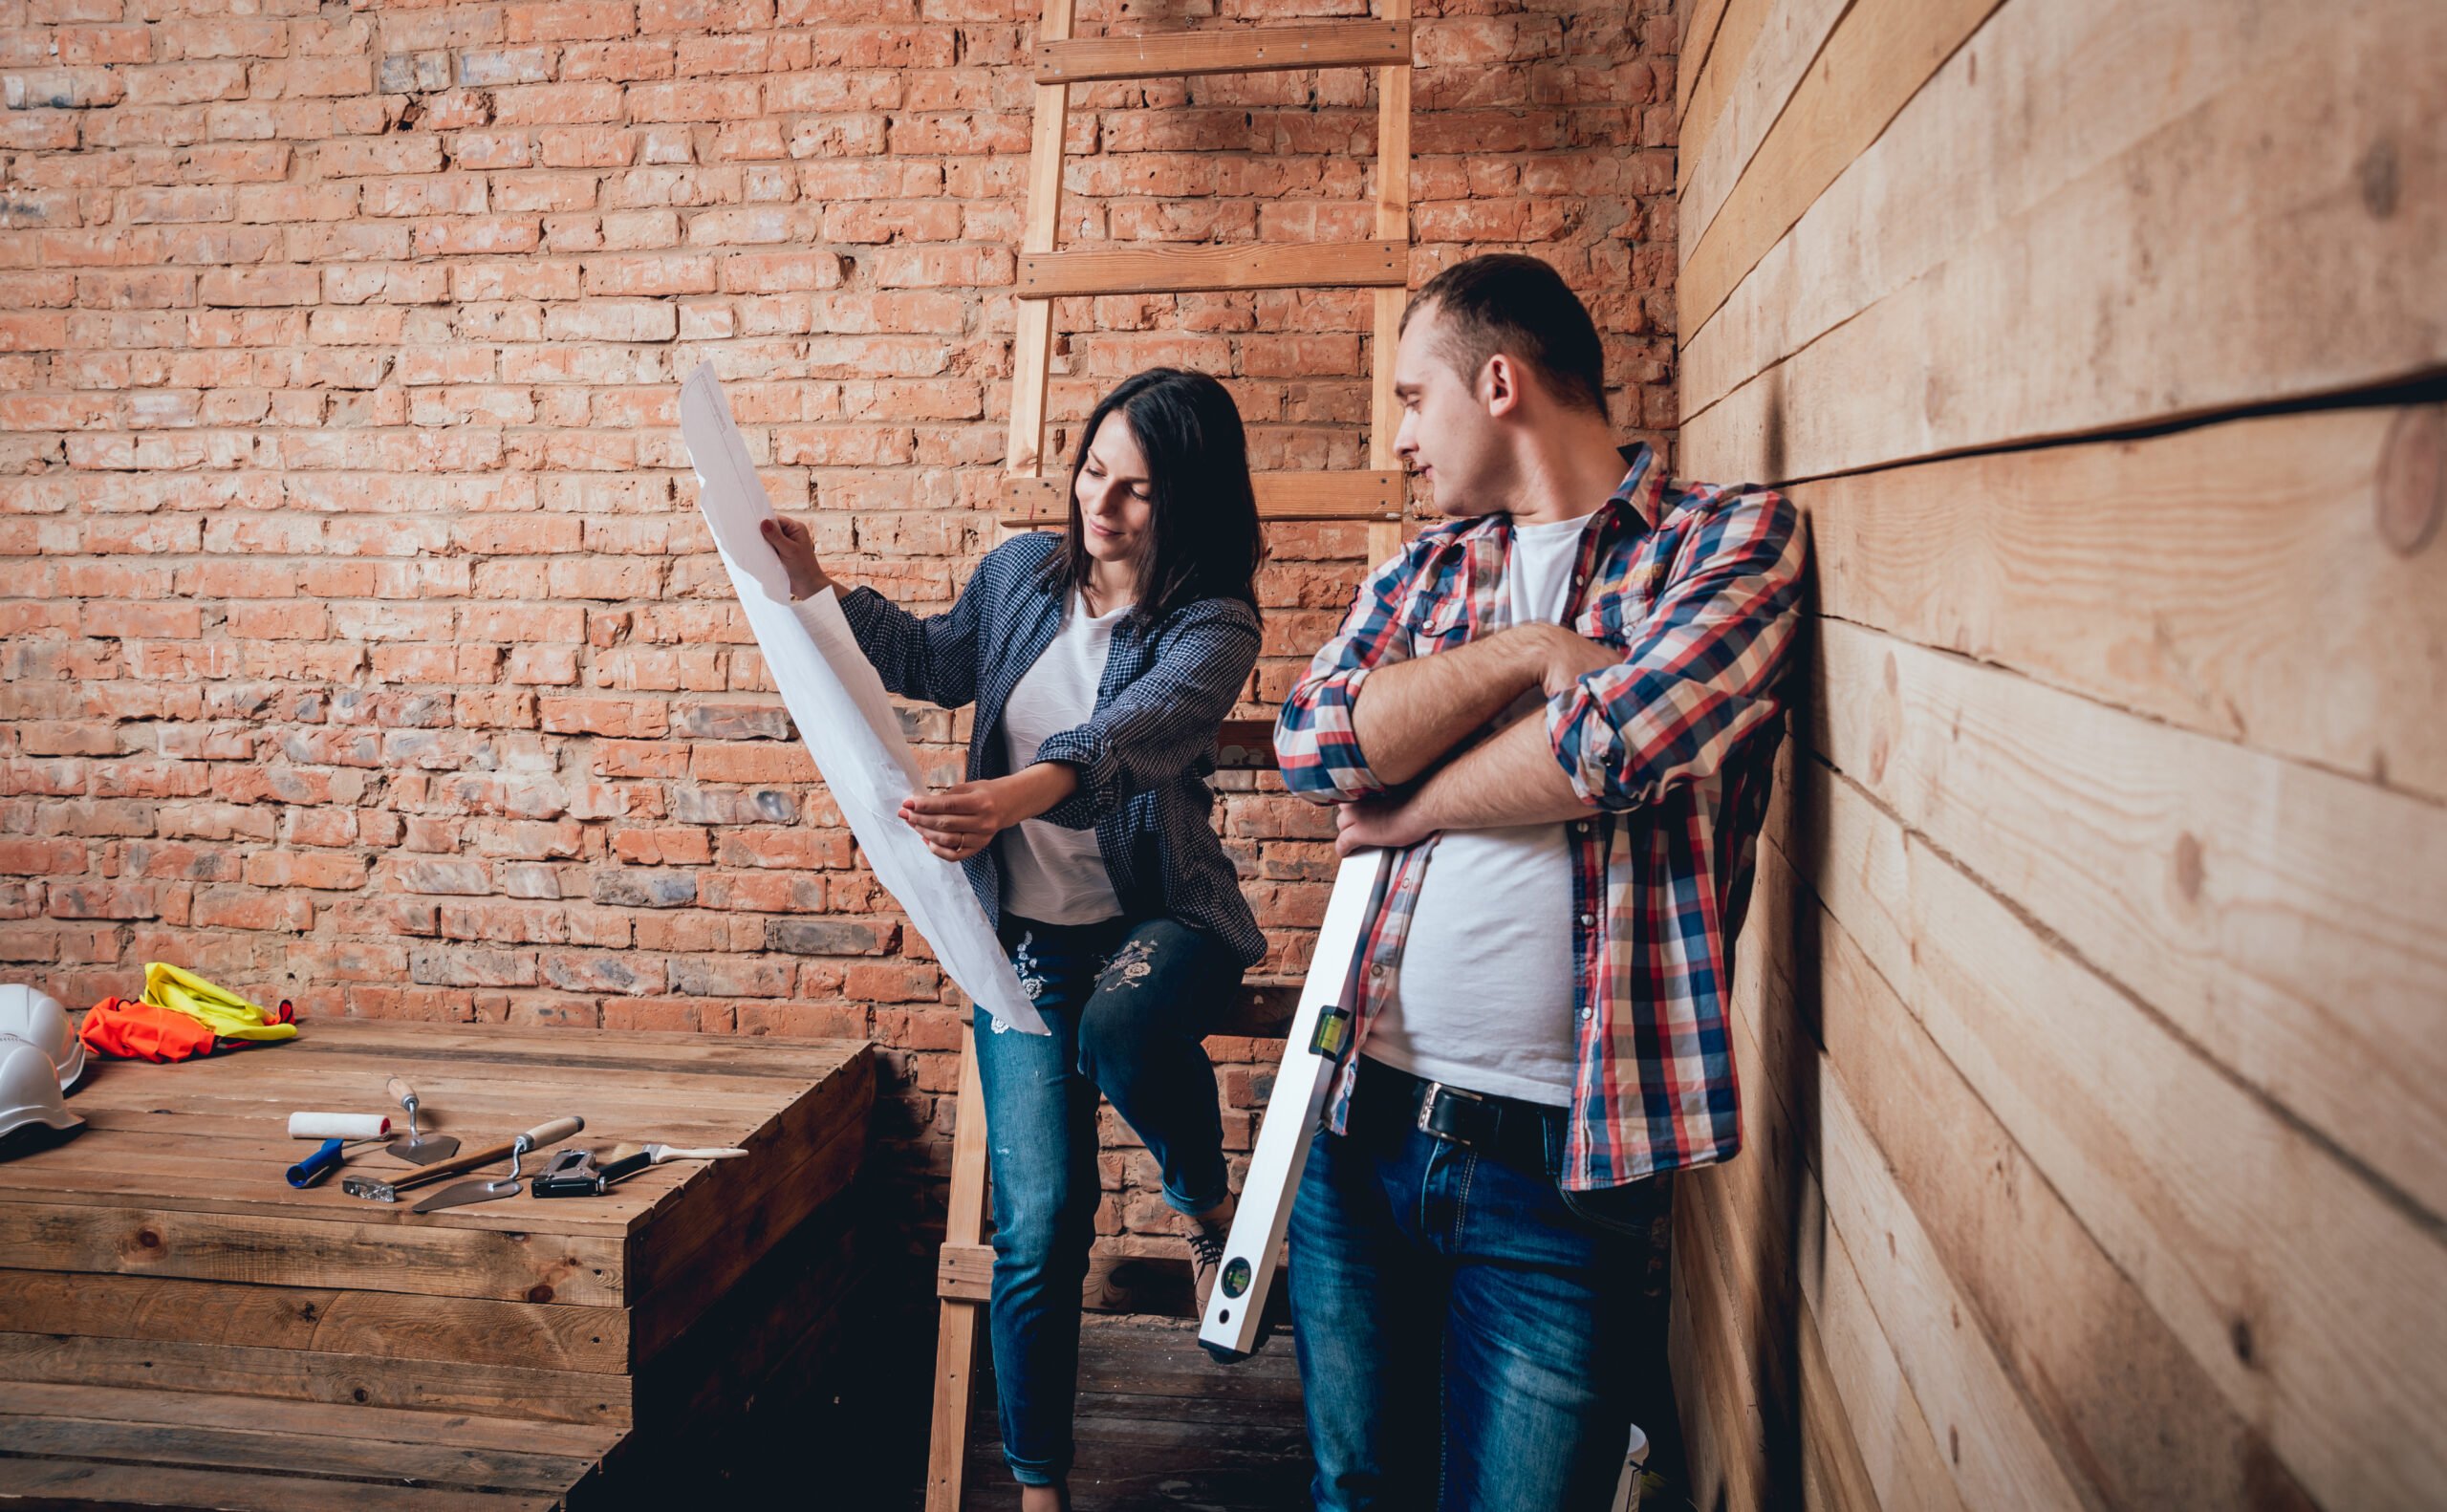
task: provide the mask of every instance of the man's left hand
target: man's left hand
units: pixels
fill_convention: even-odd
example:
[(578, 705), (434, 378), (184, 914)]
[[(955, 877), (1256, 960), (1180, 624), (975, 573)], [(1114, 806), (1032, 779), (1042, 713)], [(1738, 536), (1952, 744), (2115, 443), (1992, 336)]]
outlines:
[(1359, 848), (1376, 847), (1398, 850), (1419, 843), (1434, 832), (1421, 821), (1416, 801), (1371, 798), (1338, 806), (1336, 812), (1337, 831), (1335, 844), (1338, 857), (1347, 856)]

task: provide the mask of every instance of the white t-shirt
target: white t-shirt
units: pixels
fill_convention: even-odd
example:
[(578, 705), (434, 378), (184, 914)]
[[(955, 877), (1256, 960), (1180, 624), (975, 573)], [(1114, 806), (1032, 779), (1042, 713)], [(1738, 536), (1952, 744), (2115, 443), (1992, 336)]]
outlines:
[[(1050, 737), (1087, 723), (1094, 714), (1114, 631), (1130, 605), (1100, 616), (1090, 615), (1082, 595), (1074, 590), (1056, 637), (1017, 683), (1002, 715), (1002, 735), (1009, 769), (1015, 772), (1034, 763), (1040, 745)], [(998, 839), (1003, 869), (1003, 908), (1047, 924), (1087, 924), (1115, 918), (1122, 911), (1092, 830), (1072, 830), (1032, 818), (1007, 830)]]
[[(1418, 1076), (1475, 1091), (1556, 1106), (1569, 1105), (1576, 1069), (1572, 898), (1565, 823), (1443, 832), (1428, 859), (1387, 1004), (1370, 1027), (1364, 1053)], [(1594, 514), (1572, 521), (1516, 526), (1505, 578), (1512, 623), (1561, 623), (1583, 529)], [(1541, 717), (1546, 699), (1533, 687), (1506, 710), (1505, 720)]]

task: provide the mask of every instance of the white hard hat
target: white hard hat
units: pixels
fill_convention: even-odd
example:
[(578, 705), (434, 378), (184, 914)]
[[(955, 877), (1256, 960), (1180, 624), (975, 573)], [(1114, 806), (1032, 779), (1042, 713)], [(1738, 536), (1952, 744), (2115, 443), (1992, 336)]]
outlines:
[(66, 1112), (50, 1058), (41, 1048), (11, 1036), (0, 1035), (0, 1137), (37, 1122), (60, 1132), (80, 1128), (85, 1121)]
[(52, 1061), (60, 1090), (65, 1094), (78, 1080), (86, 1065), (86, 1048), (77, 1036), (62, 1004), (41, 990), (21, 983), (0, 983), (0, 1034), (20, 1038), (43, 1049)]

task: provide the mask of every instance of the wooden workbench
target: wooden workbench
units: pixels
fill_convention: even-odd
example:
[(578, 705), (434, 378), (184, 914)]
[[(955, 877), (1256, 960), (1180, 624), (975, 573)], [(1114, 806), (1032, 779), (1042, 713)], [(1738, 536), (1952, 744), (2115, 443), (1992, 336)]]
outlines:
[[(861, 1257), (842, 1193), (862, 1158), (874, 1087), (864, 1044), (333, 1020), (308, 1023), (298, 1040), (180, 1066), (101, 1062), (68, 1102), (88, 1127), (67, 1142), (0, 1162), (0, 1501), (263, 1508), (540, 1508), (621, 1502), (657, 1470), (657, 1440), (676, 1442), (821, 1352)], [(428, 1215), (344, 1195), (338, 1176), (300, 1193), (283, 1176), (315, 1145), (284, 1137), (291, 1110), (381, 1112), (391, 1074), (415, 1083), (435, 1131), (477, 1148), (565, 1112), (585, 1117), (579, 1147), (646, 1140), (750, 1149), (748, 1158), (652, 1167), (600, 1198), (539, 1200), (528, 1195)], [(368, 1144), (341, 1173), (412, 1170)]]

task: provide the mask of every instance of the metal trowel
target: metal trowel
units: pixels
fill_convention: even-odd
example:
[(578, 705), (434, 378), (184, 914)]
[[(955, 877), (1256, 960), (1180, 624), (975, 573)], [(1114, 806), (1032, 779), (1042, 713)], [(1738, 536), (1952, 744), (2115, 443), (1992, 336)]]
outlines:
[(583, 1119), (572, 1115), (533, 1129), (515, 1137), (509, 1145), (509, 1173), (502, 1178), (461, 1181), (443, 1188), (414, 1204), (411, 1211), (423, 1214), (513, 1197), (522, 1191), (525, 1183), (521, 1169), (524, 1156), (573, 1136), (583, 1130)]
[(419, 1130), (420, 1099), (414, 1089), (402, 1078), (392, 1076), (386, 1084), (386, 1091), (409, 1115), (410, 1131), (407, 1136), (393, 1141), (385, 1148), (390, 1155), (411, 1164), (429, 1164), (448, 1158), (458, 1151), (461, 1142), (454, 1136), (424, 1136)]
[(522, 1156), (558, 1143), (584, 1130), (584, 1120), (571, 1114), (536, 1127), (509, 1140), (385, 1179), (373, 1175), (353, 1175), (342, 1177), (341, 1189), (352, 1197), (387, 1203), (401, 1201), (404, 1193), (453, 1177), (476, 1171), (507, 1158), (513, 1162), (512, 1181), (506, 1189), (476, 1199), (483, 1200), (517, 1190), (516, 1163)]

